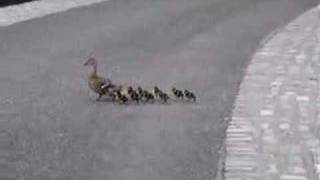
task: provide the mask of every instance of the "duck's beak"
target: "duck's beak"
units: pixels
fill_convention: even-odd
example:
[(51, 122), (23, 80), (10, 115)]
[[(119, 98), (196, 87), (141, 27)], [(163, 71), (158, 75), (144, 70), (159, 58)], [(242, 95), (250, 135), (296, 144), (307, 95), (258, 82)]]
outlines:
[(87, 61), (82, 65), (87, 66), (88, 66), (88, 61)]

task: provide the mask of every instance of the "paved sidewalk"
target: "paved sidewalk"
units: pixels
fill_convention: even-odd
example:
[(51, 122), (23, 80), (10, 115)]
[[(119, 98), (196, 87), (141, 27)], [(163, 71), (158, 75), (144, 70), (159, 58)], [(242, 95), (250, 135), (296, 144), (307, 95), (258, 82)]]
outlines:
[(264, 180), (320, 180), (320, 174), (320, 92), (320, 39), (320, 6), (304, 14), (280, 31), (255, 54), (240, 88), (233, 113), (232, 119), (227, 130), (226, 149), (226, 158), (224, 164), (224, 177), (228, 180), (234, 179), (245, 180), (249, 179)]
[(73, 8), (81, 7), (103, 2), (106, 1), (110, 1), (108, 0), (42, 0), (40, 1), (35, 1), (6, 7), (0, 8), (0, 27), (3, 26), (7, 26), (24, 21), (25, 21), (41, 17), (48, 15), (57, 13), (69, 10)]

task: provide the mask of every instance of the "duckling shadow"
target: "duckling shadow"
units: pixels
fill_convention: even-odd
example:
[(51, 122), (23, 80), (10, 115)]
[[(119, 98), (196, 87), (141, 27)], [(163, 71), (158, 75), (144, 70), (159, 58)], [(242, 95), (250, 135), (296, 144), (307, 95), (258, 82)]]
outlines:
[(92, 102), (99, 103), (106, 103), (110, 105), (121, 106), (150, 106), (154, 105), (161, 106), (178, 105), (186, 105), (199, 104), (199, 102), (197, 101), (188, 100), (184, 99), (170, 99), (166, 102), (162, 102), (161, 100), (156, 100), (152, 102), (140, 102), (138, 103), (133, 101), (129, 101), (125, 103), (124, 103), (117, 101), (113, 101), (111, 97), (103, 97), (99, 100), (98, 101), (93, 98), (90, 98), (91, 103)]
[(172, 103), (177, 104), (198, 104), (198, 101), (195, 101), (183, 99), (171, 99)]

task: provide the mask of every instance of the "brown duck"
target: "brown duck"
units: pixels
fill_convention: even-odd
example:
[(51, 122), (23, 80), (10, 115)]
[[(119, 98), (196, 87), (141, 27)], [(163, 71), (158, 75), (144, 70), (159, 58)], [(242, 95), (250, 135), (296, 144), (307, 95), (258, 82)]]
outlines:
[(98, 94), (98, 96), (96, 100), (99, 101), (103, 95), (108, 95), (111, 93), (112, 93), (110, 89), (114, 88), (116, 86), (114, 85), (113, 85), (110, 79), (107, 79), (102, 77), (97, 74), (97, 60), (94, 58), (89, 58), (84, 64), (84, 66), (92, 66), (93, 70), (90, 74), (88, 78), (88, 85), (91, 90), (97, 94)]

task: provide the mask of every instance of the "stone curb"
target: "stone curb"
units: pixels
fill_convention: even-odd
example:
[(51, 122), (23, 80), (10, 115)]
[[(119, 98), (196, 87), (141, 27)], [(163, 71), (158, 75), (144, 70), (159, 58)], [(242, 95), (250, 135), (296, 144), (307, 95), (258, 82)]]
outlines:
[(286, 180), (304, 180), (309, 179), (316, 180), (320, 179), (320, 146), (318, 129), (320, 129), (320, 90), (320, 40), (320, 7), (311, 10), (296, 19), (283, 29), (273, 33), (272, 38), (267, 38), (268, 42), (264, 44), (262, 48), (256, 52), (251, 63), (248, 68), (240, 89), (226, 134), (225, 151), (226, 155), (223, 165), (223, 179), (232, 180), (271, 180), (275, 179)]
[(42, 0), (40, 1), (34, 1), (26, 3), (0, 8), (0, 26), (7, 26), (20, 22), (42, 17), (48, 15), (61, 12), (66, 11), (70, 9), (79, 7), (86, 6), (93, 4), (100, 3), (106, 1), (110, 1), (108, 0)]

